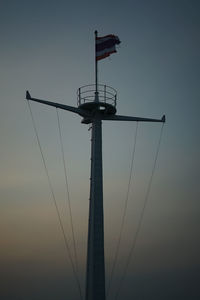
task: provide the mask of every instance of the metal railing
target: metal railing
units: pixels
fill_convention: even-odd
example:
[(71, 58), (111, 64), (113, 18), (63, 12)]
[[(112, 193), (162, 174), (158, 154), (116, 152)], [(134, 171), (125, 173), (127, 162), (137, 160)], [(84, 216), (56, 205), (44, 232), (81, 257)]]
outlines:
[[(107, 103), (115, 107), (116, 107), (117, 91), (111, 87), (106, 85), (100, 84), (98, 84), (98, 94), (99, 102)], [(77, 105), (79, 106), (85, 103), (92, 102), (94, 102), (95, 98), (96, 87), (95, 84), (90, 84), (92, 85), (87, 85), (80, 87), (77, 91)]]

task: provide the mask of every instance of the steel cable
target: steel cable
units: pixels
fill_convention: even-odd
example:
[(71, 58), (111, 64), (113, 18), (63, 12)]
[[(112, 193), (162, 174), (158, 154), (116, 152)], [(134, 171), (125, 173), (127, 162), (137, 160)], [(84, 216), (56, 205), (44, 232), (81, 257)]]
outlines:
[(118, 258), (119, 253), (119, 249), (121, 244), (122, 235), (124, 226), (127, 209), (130, 192), (131, 180), (132, 182), (133, 174), (134, 162), (136, 147), (137, 136), (138, 130), (138, 122), (137, 122), (135, 131), (134, 138), (133, 148), (131, 162), (130, 170), (128, 183), (127, 190), (124, 207), (122, 219), (121, 223), (119, 236), (116, 248), (114, 259), (111, 271), (110, 278), (108, 285), (107, 292), (107, 297), (108, 297), (112, 282), (114, 275), (115, 270)]
[(41, 154), (42, 160), (47, 178), (50, 191), (57, 214), (60, 228), (64, 239), (64, 243), (68, 253), (70, 262), (77, 286), (79, 293), (80, 299), (83, 299), (82, 294), (81, 288), (78, 276), (77, 277), (76, 269), (74, 265), (70, 250), (69, 245), (62, 221), (61, 217), (56, 200), (52, 184), (50, 178), (44, 155), (43, 152), (40, 141), (36, 125), (32, 111), (29, 101), (28, 102), (28, 106), (30, 111), (32, 122), (36, 137), (39, 148)]
[(61, 131), (60, 119), (59, 116), (58, 109), (56, 108), (57, 117), (59, 133), (61, 149), (62, 157), (64, 171), (66, 190), (66, 195), (67, 193), (66, 201), (68, 204), (70, 218), (70, 222), (72, 234), (73, 244), (75, 261), (76, 269), (78, 275), (78, 268), (77, 251), (76, 246), (74, 229), (72, 213), (70, 197), (68, 180), (67, 173), (66, 161), (65, 159), (63, 141)]
[(129, 254), (128, 254), (124, 269), (124, 270), (120, 279), (120, 283), (118, 286), (118, 288), (115, 296), (115, 300), (117, 300), (121, 289), (125, 279), (128, 267), (133, 255), (133, 253), (135, 249), (138, 237), (141, 227), (144, 215), (145, 209), (146, 208), (149, 197), (153, 179), (156, 167), (157, 160), (160, 148), (161, 141), (163, 132), (164, 123), (163, 122), (161, 129), (158, 144), (156, 151), (155, 157), (152, 170), (147, 188), (147, 189), (144, 202), (140, 216), (138, 224), (136, 231)]

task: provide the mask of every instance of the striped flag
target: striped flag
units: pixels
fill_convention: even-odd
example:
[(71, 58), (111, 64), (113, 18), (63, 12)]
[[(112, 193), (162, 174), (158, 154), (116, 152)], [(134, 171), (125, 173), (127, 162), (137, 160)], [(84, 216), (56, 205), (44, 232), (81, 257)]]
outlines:
[(109, 56), (110, 56), (110, 54), (118, 52), (116, 50), (116, 45), (118, 45), (121, 43), (118, 37), (114, 35), (110, 34), (103, 37), (96, 37), (96, 59), (97, 61), (105, 58)]

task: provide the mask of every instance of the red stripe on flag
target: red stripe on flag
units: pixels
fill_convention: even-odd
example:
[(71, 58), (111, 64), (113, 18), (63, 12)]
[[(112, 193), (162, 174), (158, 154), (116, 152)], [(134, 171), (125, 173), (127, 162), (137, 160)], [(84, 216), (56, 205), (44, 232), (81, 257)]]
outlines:
[(106, 38), (115, 38), (115, 35), (111, 34), (108, 35), (100, 37), (98, 36), (96, 39), (98, 40)]
[(110, 56), (110, 54), (116, 53), (116, 50), (108, 52), (105, 53), (105, 54), (98, 56), (96, 56), (96, 59), (97, 61), (105, 58)]

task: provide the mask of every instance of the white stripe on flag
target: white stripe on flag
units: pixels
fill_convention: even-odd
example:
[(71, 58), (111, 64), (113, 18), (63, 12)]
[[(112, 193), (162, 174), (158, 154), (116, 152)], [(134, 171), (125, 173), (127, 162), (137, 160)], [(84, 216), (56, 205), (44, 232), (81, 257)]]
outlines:
[(96, 56), (98, 57), (99, 56), (103, 56), (104, 54), (116, 51), (115, 44), (113, 47), (107, 48), (100, 51), (97, 51)]

